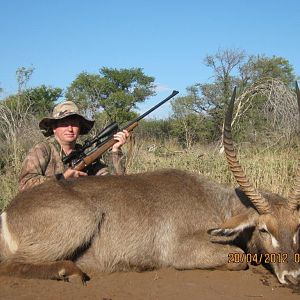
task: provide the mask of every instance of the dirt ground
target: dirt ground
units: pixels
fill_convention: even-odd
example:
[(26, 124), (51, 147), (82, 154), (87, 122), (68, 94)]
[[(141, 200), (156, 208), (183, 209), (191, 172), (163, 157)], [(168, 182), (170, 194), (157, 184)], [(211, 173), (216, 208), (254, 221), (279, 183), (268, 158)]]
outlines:
[(80, 299), (115, 300), (120, 299), (124, 300), (147, 299), (162, 299), (166, 300), (173, 299), (203, 299), (212, 300), (219, 299), (223, 300), (232, 299), (270, 299), (274, 300), (278, 299), (283, 300), (287, 299), (291, 300), (300, 298), (300, 287), (291, 288), (280, 285), (272, 274), (261, 266), (251, 266), (249, 270), (233, 272), (229, 271), (211, 271), (205, 270), (177, 271), (173, 269), (164, 269), (140, 273), (132, 272), (124, 273), (102, 274), (91, 274), (91, 279), (85, 287), (79, 283), (73, 283), (45, 280), (20, 279), (7, 277), (0, 277), (0, 299), (10, 300), (27, 299), (34, 300), (38, 299), (49, 300), (58, 299), (71, 300)]

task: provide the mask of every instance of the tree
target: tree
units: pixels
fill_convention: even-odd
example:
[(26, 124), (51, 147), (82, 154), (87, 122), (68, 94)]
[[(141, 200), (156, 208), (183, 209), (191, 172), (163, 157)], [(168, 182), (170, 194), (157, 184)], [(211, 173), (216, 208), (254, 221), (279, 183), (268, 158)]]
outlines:
[(135, 131), (135, 132), (141, 139), (146, 140), (158, 140), (162, 143), (166, 140), (170, 140), (172, 137), (171, 133), (172, 133), (171, 119), (144, 119), (139, 122), (139, 125)]
[(36, 118), (40, 118), (51, 113), (57, 101), (62, 95), (62, 89), (57, 87), (57, 88), (48, 87), (44, 85), (32, 88), (27, 88), (27, 85), (34, 71), (33, 67), (25, 68), (27, 67), (21, 67), (16, 70), (16, 78), (18, 86), (18, 92), (7, 97), (3, 99), (2, 103), (9, 109), (13, 112), (17, 113), (30, 114)]
[(34, 71), (34, 68), (32, 67), (27, 67), (29, 68), (23, 67), (19, 67), (16, 71), (16, 77), (18, 85), (18, 92), (20, 92), (26, 88), (27, 84), (31, 77)]
[(244, 51), (237, 50), (233, 49), (227, 49), (223, 50), (219, 49), (215, 55), (207, 55), (204, 60), (204, 64), (212, 69), (214, 76), (215, 81), (219, 86), (220, 99), (218, 100), (222, 103), (226, 103), (231, 94), (232, 88), (236, 81), (237, 81), (237, 77), (233, 75), (233, 72), (239, 68), (243, 63), (246, 56)]
[[(265, 79), (255, 82), (240, 93), (236, 100), (235, 110), (232, 124), (235, 128), (235, 133), (240, 136), (245, 135), (248, 141), (250, 140), (256, 141), (260, 139), (263, 143), (268, 143), (273, 140), (279, 141), (281, 139), (285, 140), (285, 142), (289, 143), (293, 134), (299, 132), (299, 112), (295, 94), (283, 81), (273, 78)], [(275, 139), (271, 139), (272, 135)]]
[(194, 110), (201, 114), (204, 112), (213, 118), (214, 122), (215, 131), (221, 133), (223, 120), (224, 110), (227, 105), (229, 99), (234, 85), (236, 85), (239, 80), (237, 75), (240, 67), (243, 63), (245, 61), (246, 55), (244, 51), (233, 49), (227, 49), (223, 50), (219, 49), (215, 55), (207, 55), (204, 60), (204, 64), (212, 69), (214, 82), (202, 84), (199, 83), (187, 88), (188, 94), (190, 96), (194, 99), (194, 103), (190, 103)]
[(18, 85), (18, 92), (3, 99), (0, 103), (0, 150), (1, 154), (0, 163), (1, 182), (0, 205), (4, 206), (17, 192), (18, 180), (18, 176), (25, 156), (29, 149), (34, 144), (41, 140), (42, 135), (38, 127), (37, 119), (50, 114), (56, 102), (61, 95), (63, 89), (47, 87), (43, 85), (33, 88), (27, 88), (27, 84), (33, 72), (33, 68), (28, 69), (23, 67), (18, 69), (16, 73)]
[(172, 101), (171, 104), (173, 113), (172, 118), (176, 121), (174, 130), (178, 133), (178, 137), (181, 137), (179, 141), (189, 150), (195, 141), (196, 133), (194, 129), (195, 119), (193, 113), (189, 107), (192, 100), (193, 100), (192, 96), (187, 96), (185, 97), (179, 97)]
[[(209, 83), (198, 83), (187, 88), (187, 99), (190, 99), (181, 104), (188, 109), (201, 115), (212, 118), (216, 135), (221, 137), (224, 114), (234, 86), (237, 86), (239, 93), (243, 93), (245, 89), (251, 86), (256, 82), (260, 82), (260, 84), (273, 78), (282, 82), (289, 86), (293, 85), (296, 78), (293, 68), (285, 58), (272, 56), (271, 58), (264, 56), (247, 56), (244, 51), (227, 49), (219, 50), (215, 55), (208, 55), (204, 60), (204, 64), (212, 69), (213, 75), (213, 82)], [(257, 112), (252, 116), (255, 117), (257, 122), (261, 126), (265, 126), (269, 119), (263, 115), (267, 110), (263, 108), (268, 99), (264, 93), (261, 93), (256, 96), (255, 105), (257, 107), (252, 106)], [(268, 84), (260, 86), (270, 86)]]
[(143, 72), (141, 68), (123, 69), (117, 69), (104, 67), (100, 69), (100, 74), (89, 74), (85, 72), (80, 73), (77, 77), (67, 89), (66, 98), (75, 102), (76, 102), (83, 111), (93, 119), (99, 110), (103, 110), (110, 120), (123, 123), (131, 119), (132, 115), (132, 110), (136, 108), (138, 103), (144, 102), (146, 98), (155, 94), (154, 77), (146, 76)]
[(52, 112), (56, 102), (62, 95), (62, 88), (55, 88), (44, 86), (46, 85), (41, 85), (41, 86), (20, 91), (17, 94), (8, 96), (7, 98), (3, 99), (3, 103), (13, 111), (21, 111), (25, 112), (25, 111), (38, 119), (50, 114)]
[(250, 56), (245, 64), (241, 66), (240, 71), (240, 75), (242, 80), (243, 86), (249, 85), (264, 78), (270, 78), (277, 79), (289, 86), (295, 82), (296, 78), (293, 67), (286, 58), (278, 57), (274, 56), (270, 58), (263, 55), (258, 55), (256, 56)]
[(24, 91), (24, 95), (23, 96), (30, 106), (30, 112), (35, 116), (38, 118), (44, 117), (45, 115), (49, 115), (51, 114), (56, 103), (61, 96), (62, 98), (62, 89), (57, 87), (56, 88), (50, 87), (44, 86), (46, 85), (42, 85), (37, 87), (28, 89)]
[(175, 136), (180, 144), (189, 149), (197, 142), (209, 142), (214, 138), (212, 118), (205, 114), (206, 108), (192, 105), (194, 104), (195, 95), (191, 94), (191, 95), (180, 97), (178, 97), (171, 102), (173, 114), (172, 115), (172, 136)]

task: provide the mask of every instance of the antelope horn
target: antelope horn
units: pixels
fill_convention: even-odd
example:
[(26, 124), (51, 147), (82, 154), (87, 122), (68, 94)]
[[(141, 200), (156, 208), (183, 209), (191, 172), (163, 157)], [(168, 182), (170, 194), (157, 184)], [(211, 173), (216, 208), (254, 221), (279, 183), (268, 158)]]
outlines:
[[(300, 161), (299, 159), (296, 175), (294, 181), (293, 187), (291, 189), (289, 194), (288, 199), (287, 205), (292, 211), (297, 209), (300, 204)], [(296, 91), (298, 106), (299, 114), (300, 112), (300, 93), (297, 81), (296, 82)]]
[(269, 201), (262, 196), (255, 188), (246, 177), (246, 175), (239, 162), (237, 158), (237, 155), (235, 150), (233, 144), (231, 129), (232, 118), (235, 98), (236, 96), (236, 87), (235, 87), (229, 104), (224, 123), (223, 140), (224, 149), (229, 166), (242, 191), (246, 194), (251, 201), (255, 207), (259, 214), (267, 214), (271, 212), (271, 207)]

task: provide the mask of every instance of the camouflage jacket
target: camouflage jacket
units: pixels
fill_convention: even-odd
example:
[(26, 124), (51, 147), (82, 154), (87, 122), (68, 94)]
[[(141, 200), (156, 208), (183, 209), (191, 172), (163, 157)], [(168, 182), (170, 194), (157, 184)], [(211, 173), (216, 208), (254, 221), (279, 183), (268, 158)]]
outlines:
[[(49, 180), (58, 180), (63, 179), (63, 173), (70, 166), (63, 163), (62, 160), (65, 155), (59, 143), (55, 139), (53, 136), (39, 143), (32, 148), (29, 152), (23, 163), (19, 180), (19, 190), (22, 191)], [(125, 173), (125, 158), (120, 150), (118, 153), (108, 152), (105, 156), (106, 164), (100, 159), (89, 166), (87, 170), (83, 170), (90, 175), (105, 175), (109, 174), (122, 175)], [(81, 144), (76, 144), (75, 149), (81, 148)]]

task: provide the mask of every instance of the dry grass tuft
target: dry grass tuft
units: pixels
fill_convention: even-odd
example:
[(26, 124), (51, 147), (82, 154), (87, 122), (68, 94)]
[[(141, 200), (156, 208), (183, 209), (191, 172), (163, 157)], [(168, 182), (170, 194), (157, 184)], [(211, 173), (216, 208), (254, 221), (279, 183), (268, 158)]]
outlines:
[[(237, 185), (228, 167), (224, 154), (220, 154), (217, 147), (213, 146), (206, 146), (198, 145), (189, 150), (184, 150), (175, 141), (155, 141), (137, 140), (132, 149), (132, 154), (128, 161), (127, 169), (127, 173), (137, 173), (165, 168), (176, 168), (198, 173), (218, 182), (233, 186)], [(239, 157), (247, 175), (258, 188), (271, 191), (286, 196), (292, 184), (297, 165), (298, 157), (298, 152), (297, 148), (286, 149), (262, 148), (261, 147), (248, 149), (246, 143), (239, 151)], [(15, 159), (14, 162), (18, 161), (18, 166), (14, 166), (0, 173), (0, 209), (6, 206), (9, 202), (17, 193), (18, 177), (17, 173), (20, 168), (20, 160)], [(125, 152), (128, 151), (129, 146), (126, 146)]]
[[(128, 173), (136, 173), (153, 170), (161, 168), (177, 168), (187, 170), (201, 174), (221, 183), (236, 186), (236, 183), (228, 167), (224, 154), (220, 154), (217, 147), (197, 145), (190, 150), (183, 150), (172, 141), (168, 142), (162, 146), (157, 143), (144, 141), (135, 145), (133, 157), (127, 169)], [(297, 149), (275, 149), (271, 148), (265, 149), (248, 149), (245, 147), (239, 150), (239, 159), (247, 175), (259, 189), (267, 190), (287, 196), (292, 183), (296, 170), (298, 158), (298, 153)]]

